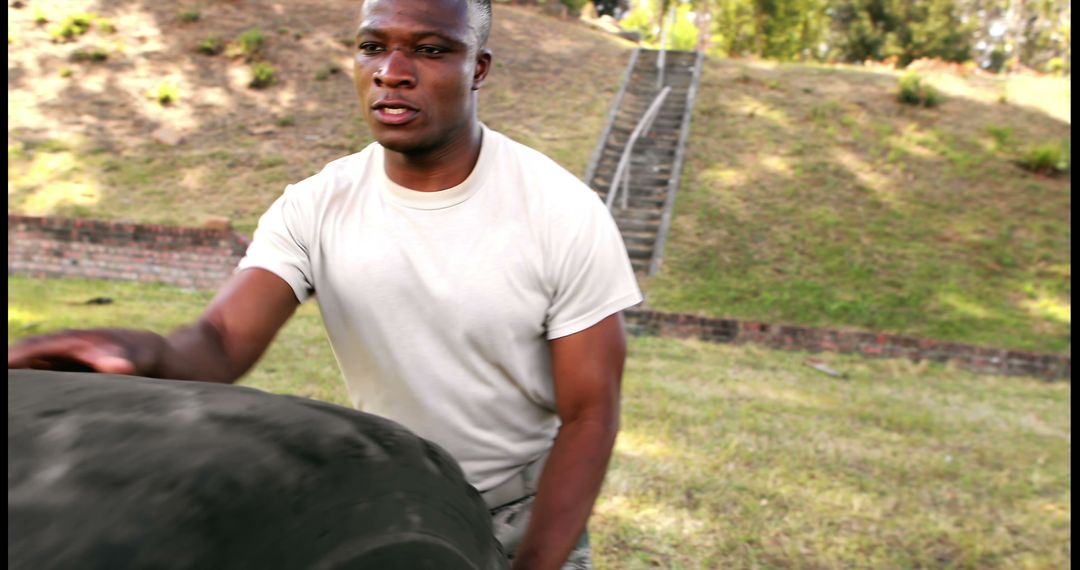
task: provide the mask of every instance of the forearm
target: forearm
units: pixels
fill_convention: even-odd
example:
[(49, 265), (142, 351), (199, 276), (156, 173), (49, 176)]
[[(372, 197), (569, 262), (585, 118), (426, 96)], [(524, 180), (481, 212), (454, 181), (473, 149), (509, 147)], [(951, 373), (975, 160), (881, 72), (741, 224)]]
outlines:
[(603, 482), (617, 432), (617, 420), (586, 420), (563, 424), (543, 470), (527, 531), (514, 556), (514, 569), (557, 569), (563, 564), (584, 530)]
[(233, 383), (249, 369), (252, 363), (242, 362), (228, 353), (222, 334), (215, 326), (200, 318), (196, 323), (178, 328), (162, 339), (160, 350), (154, 371), (155, 377), (183, 380), (194, 380), (221, 383)]

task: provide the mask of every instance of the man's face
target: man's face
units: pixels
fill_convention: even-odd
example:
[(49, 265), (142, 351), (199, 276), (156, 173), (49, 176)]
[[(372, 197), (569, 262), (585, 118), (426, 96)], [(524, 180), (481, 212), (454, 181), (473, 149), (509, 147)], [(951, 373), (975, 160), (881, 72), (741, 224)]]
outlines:
[(475, 91), (486, 76), (491, 56), (478, 45), (478, 38), (471, 22), (472, 11), (467, 0), (367, 0), (363, 6), (354, 62), (354, 78), (362, 108), (375, 139), (387, 149), (407, 154), (421, 154), (440, 148), (456, 137), (468, 132), (475, 119)]

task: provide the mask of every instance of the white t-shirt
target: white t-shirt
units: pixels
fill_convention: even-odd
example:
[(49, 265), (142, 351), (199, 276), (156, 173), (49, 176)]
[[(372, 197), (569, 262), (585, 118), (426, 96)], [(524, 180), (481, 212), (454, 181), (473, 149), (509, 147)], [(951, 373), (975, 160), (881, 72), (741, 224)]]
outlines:
[(237, 270), (259, 266), (285, 279), (301, 302), (316, 293), (328, 336), (355, 408), (391, 419), (445, 448), (459, 461), (470, 483), (482, 491), (495, 487), (549, 448), (558, 429), (548, 340), (576, 333), (642, 300), (620, 233), (598, 196), (574, 176), (542, 154), (484, 127), (480, 157), (471, 175), (458, 186), (438, 192), (416, 192), (393, 183), (384, 172), (383, 148), (375, 142), (360, 152), (331, 162), (320, 173), (289, 187), (262, 216), (252, 242)]

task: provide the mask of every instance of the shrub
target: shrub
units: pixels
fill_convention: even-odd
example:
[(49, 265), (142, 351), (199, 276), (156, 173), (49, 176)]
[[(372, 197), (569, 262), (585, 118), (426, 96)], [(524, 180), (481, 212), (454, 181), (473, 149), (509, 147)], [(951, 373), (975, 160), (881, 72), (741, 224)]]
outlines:
[(1019, 165), (1026, 170), (1040, 174), (1051, 176), (1067, 172), (1069, 168), (1070, 152), (1068, 141), (1061, 144), (1045, 143), (1030, 147), (1022, 153), (1017, 161)]
[(177, 86), (169, 82), (162, 82), (148, 92), (149, 96), (157, 101), (161, 105), (166, 106), (177, 102), (179, 98), (179, 90)]
[(188, 23), (192, 23), (197, 21), (200, 19), (201, 15), (199, 11), (195, 9), (189, 9), (179, 13), (178, 18), (183, 22)]
[(270, 64), (263, 62), (256, 62), (251, 66), (252, 75), (252, 79), (248, 86), (259, 89), (273, 85), (277, 80), (276, 71)]
[(905, 104), (928, 107), (928, 108), (937, 106), (944, 100), (939, 92), (931, 85), (925, 82), (917, 73), (909, 72), (900, 78), (899, 83), (898, 100)]
[(196, 49), (197, 52), (206, 55), (213, 56), (221, 53), (224, 49), (224, 43), (218, 36), (211, 36), (202, 40), (198, 45)]
[(49, 21), (46, 12), (39, 6), (35, 6), (33, 10), (33, 21), (38, 25), (43, 25)]
[(234, 57), (241, 56), (247, 61), (252, 61), (260, 54), (265, 42), (265, 37), (260, 29), (256, 28), (252, 28), (245, 31), (232, 42), (227, 51), (227, 55)]
[(276, 119), (275, 124), (280, 127), (284, 127), (293, 126), (295, 123), (295, 118), (291, 115), (286, 115)]
[(59, 70), (59, 75), (64, 78), (71, 77), (73, 73), (73, 69), (66, 67), (61, 67)]
[(86, 33), (90, 28), (96, 17), (93, 13), (77, 13), (69, 16), (62, 20), (59, 25), (52, 29), (50, 33), (56, 41), (65, 41), (73, 39)]

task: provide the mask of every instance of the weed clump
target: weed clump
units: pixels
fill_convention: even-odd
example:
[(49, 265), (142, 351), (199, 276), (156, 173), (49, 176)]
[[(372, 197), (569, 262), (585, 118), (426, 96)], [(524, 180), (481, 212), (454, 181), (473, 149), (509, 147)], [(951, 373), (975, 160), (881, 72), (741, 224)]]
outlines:
[(900, 102), (906, 104), (930, 108), (938, 106), (943, 102), (943, 98), (936, 88), (925, 82), (921, 76), (914, 72), (909, 72), (902, 76), (899, 81), (899, 88), (897, 97)]
[(169, 82), (163, 82), (147, 92), (148, 96), (156, 101), (163, 106), (167, 106), (177, 102), (179, 99), (179, 90), (177, 86)]
[(253, 61), (260, 55), (265, 43), (265, 37), (262, 31), (258, 28), (252, 28), (245, 31), (232, 42), (225, 53), (231, 57), (242, 57), (247, 61)]
[(86, 33), (97, 18), (95, 14), (91, 13), (77, 13), (67, 17), (56, 26), (50, 32), (55, 41), (69, 41)]
[(267, 63), (263, 62), (256, 62), (251, 66), (252, 76), (249, 86), (256, 89), (264, 88), (274, 84), (277, 80), (276, 71), (274, 67)]
[(1017, 164), (1024, 169), (1039, 174), (1050, 176), (1055, 176), (1068, 172), (1070, 164), (1070, 149), (1067, 141), (1061, 144), (1051, 143), (1044, 143), (1027, 148), (1017, 159)]
[(335, 64), (329, 64), (322, 67), (316, 72), (315, 77), (316, 80), (321, 81), (327, 80), (331, 75), (335, 75), (341, 72), (341, 68)]
[(98, 18), (95, 23), (96, 26), (99, 31), (106, 34), (111, 34), (116, 33), (117, 29), (115, 25), (112, 21), (106, 18)]
[(99, 47), (91, 50), (77, 50), (71, 54), (70, 59), (73, 62), (103, 62), (107, 60), (109, 56), (107, 51), (104, 49)]
[(1002, 127), (994, 125), (990, 125), (986, 127), (987, 134), (993, 139), (996, 150), (1004, 150), (1011, 149), (1014, 145), (1014, 130), (1010, 127)]
[(189, 9), (183, 11), (179, 13), (178, 17), (181, 22), (189, 23), (193, 23), (198, 21), (202, 17), (199, 11), (195, 9)]
[(205, 55), (212, 56), (219, 54), (225, 49), (224, 43), (218, 36), (211, 36), (202, 40), (198, 45), (196, 49), (197, 52)]

